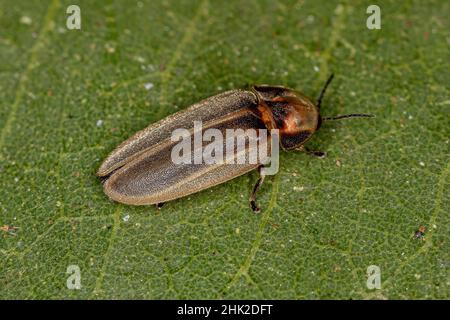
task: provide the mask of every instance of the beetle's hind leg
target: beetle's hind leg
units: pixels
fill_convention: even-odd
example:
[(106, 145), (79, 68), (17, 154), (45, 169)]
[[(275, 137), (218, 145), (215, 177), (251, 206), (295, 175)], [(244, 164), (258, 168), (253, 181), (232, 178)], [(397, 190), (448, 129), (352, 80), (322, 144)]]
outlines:
[(312, 156), (319, 158), (325, 158), (327, 155), (328, 154), (324, 151), (317, 151), (309, 150), (305, 145), (304, 147), (303, 145), (296, 149), (296, 150), (304, 152), (309, 155)]
[(251, 208), (254, 213), (258, 213), (262, 210), (257, 206), (256, 201), (256, 194), (260, 188), (265, 178), (265, 176), (262, 172), (261, 170), (263, 166), (259, 166), (258, 169), (259, 177), (255, 185), (254, 185), (249, 201), (250, 199), (250, 204)]

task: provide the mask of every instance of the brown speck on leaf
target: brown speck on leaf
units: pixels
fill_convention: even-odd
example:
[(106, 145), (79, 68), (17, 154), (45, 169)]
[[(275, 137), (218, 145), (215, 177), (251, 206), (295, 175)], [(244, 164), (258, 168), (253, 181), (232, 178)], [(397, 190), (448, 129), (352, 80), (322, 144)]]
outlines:
[(279, 225), (275, 223), (271, 222), (273, 221), (268, 221), (270, 225), (271, 225), (273, 229), (278, 229), (279, 227)]
[(396, 106), (398, 101), (397, 97), (396, 96), (392, 96), (391, 95), (390, 100), (392, 104), (392, 105)]
[(341, 167), (342, 165), (340, 160), (336, 160), (336, 165), (337, 167)]
[(47, 92), (47, 96), (49, 97), (53, 96), (53, 91), (52, 90), (48, 90)]
[(7, 234), (14, 236), (16, 235), (16, 231), (20, 228), (16, 227), (7, 225), (2, 225), (4, 226), (0, 227), (0, 230), (6, 233)]

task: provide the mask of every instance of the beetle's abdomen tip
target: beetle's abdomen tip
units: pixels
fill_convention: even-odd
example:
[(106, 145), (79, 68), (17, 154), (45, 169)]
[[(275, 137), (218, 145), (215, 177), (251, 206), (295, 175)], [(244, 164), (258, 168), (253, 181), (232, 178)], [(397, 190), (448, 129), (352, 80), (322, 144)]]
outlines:
[(103, 183), (103, 190), (106, 196), (111, 200), (115, 202), (117, 202), (125, 204), (131, 204), (126, 202), (126, 197), (125, 196), (119, 193), (115, 190), (114, 186), (111, 185), (111, 179), (105, 179)]
[(102, 177), (106, 176), (111, 174), (113, 170), (112, 169), (109, 160), (108, 162), (109, 156), (108, 158), (104, 160), (98, 169), (96, 173), (97, 176)]
[(118, 177), (116, 172), (113, 172), (110, 176), (109, 173), (101, 179), (104, 179), (103, 184), (103, 190), (107, 197), (112, 201), (128, 205), (149, 205), (157, 203), (157, 201), (151, 201), (145, 197), (140, 197), (133, 194), (133, 184), (127, 183), (123, 181), (120, 181), (120, 174)]
[(97, 171), (96, 174), (98, 177), (102, 177), (107, 175), (107, 174), (104, 169), (105, 168), (100, 167)]

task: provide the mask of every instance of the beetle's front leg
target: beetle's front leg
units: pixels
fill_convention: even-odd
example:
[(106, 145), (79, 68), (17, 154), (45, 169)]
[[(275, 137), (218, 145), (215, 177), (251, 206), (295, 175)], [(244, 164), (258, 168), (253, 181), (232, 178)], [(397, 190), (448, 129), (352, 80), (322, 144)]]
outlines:
[(314, 151), (310, 150), (305, 146), (303, 145), (299, 147), (296, 150), (303, 152), (304, 152), (309, 155), (312, 156), (319, 158), (325, 158), (327, 155), (328, 154), (324, 151)]
[(166, 202), (163, 202), (155, 204), (156, 209), (159, 210), (162, 208), (165, 203)]
[(257, 206), (256, 201), (256, 194), (260, 188), (265, 178), (265, 176), (262, 172), (262, 170), (261, 170), (263, 166), (259, 166), (258, 169), (259, 177), (256, 183), (253, 188), (250, 198), (250, 204), (251, 208), (254, 213), (258, 213), (262, 210)]

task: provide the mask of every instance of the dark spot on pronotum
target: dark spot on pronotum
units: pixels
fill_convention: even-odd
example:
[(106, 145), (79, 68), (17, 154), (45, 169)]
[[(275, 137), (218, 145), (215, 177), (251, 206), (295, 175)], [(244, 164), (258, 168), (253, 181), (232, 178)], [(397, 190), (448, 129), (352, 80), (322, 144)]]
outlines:
[(305, 130), (292, 135), (288, 134), (286, 134), (282, 135), (281, 140), (282, 146), (287, 150), (295, 148), (299, 145), (300, 145), (311, 136), (311, 132)]

